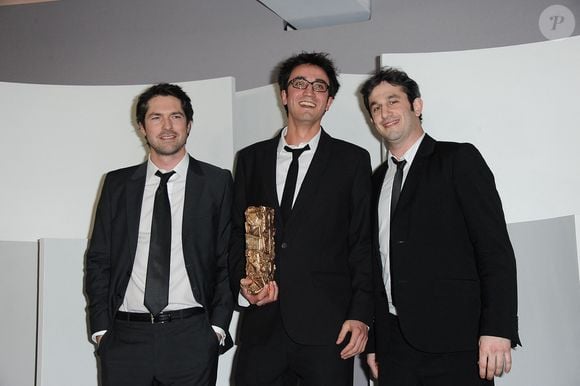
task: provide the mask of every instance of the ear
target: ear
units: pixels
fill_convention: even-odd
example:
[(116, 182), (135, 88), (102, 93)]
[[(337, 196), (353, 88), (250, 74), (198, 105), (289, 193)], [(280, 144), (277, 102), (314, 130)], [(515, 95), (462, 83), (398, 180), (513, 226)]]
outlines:
[(143, 125), (144, 124), (139, 123), (139, 131), (145, 138), (146, 136), (146, 131)]
[(329, 97), (326, 104), (325, 111), (329, 111), (330, 107), (332, 104), (334, 100), (334, 98), (333, 97)]
[(281, 100), (283, 105), (286, 106), (287, 104), (287, 95), (286, 90), (282, 90), (280, 94), (281, 94)]
[(415, 114), (418, 118), (422, 113), (423, 106), (423, 102), (421, 98), (415, 98), (415, 100), (413, 102), (413, 109), (415, 113)]
[(189, 136), (192, 124), (192, 121), (191, 121), (187, 124), (186, 135)]

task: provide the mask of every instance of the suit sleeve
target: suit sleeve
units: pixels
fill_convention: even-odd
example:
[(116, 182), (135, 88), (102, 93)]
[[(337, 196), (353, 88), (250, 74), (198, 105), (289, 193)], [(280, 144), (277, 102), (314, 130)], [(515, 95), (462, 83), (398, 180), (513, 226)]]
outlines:
[(107, 175), (104, 182), (100, 198), (97, 207), (92, 235), (86, 255), (86, 266), (85, 285), (88, 301), (88, 308), (90, 328), (91, 334), (100, 331), (109, 329), (109, 310), (108, 293), (110, 280), (111, 266), (111, 236), (110, 238), (111, 226), (110, 177)]
[(227, 332), (233, 311), (233, 301), (229, 286), (228, 259), (228, 247), (231, 231), (231, 223), (230, 218), (232, 199), (232, 181), (231, 174), (227, 171), (227, 175), (224, 179), (223, 189), (218, 212), (219, 219), (216, 231), (216, 247), (215, 251), (216, 255), (215, 281), (214, 296), (212, 302), (210, 322), (213, 325), (220, 327)]
[(348, 315), (348, 319), (361, 321), (370, 326), (373, 318), (373, 290), (371, 246), (371, 213), (370, 209), (371, 203), (371, 171), (369, 154), (365, 151), (363, 156), (359, 158), (352, 187), (350, 206), (350, 222), (348, 238), (349, 242), (349, 265), (353, 294)]
[(231, 214), (232, 222), (232, 231), (229, 250), (230, 286), (234, 299), (238, 299), (240, 288), (240, 279), (245, 276), (245, 221), (244, 212), (247, 204), (245, 191), (246, 177), (245, 171), (246, 169), (243, 153), (240, 153), (236, 167), (234, 182), (234, 195)]
[(480, 335), (487, 335), (503, 337), (510, 339), (513, 345), (520, 344), (517, 323), (517, 293), (516, 264), (513, 249), (507, 231), (502, 205), (495, 184), (493, 175), (480, 154), (474, 146), (468, 144), (460, 146), (454, 164), (454, 180), (455, 188), (474, 250), (481, 288), (482, 298), (482, 310), (480, 324)]

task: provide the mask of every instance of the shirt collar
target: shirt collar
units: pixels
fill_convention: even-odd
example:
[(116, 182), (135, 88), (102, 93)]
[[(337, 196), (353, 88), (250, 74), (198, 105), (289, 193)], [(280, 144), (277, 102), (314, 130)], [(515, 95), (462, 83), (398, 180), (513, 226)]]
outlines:
[[(172, 170), (175, 171), (176, 176), (171, 178), (172, 180), (176, 178), (181, 178), (186, 176), (189, 164), (189, 154), (186, 153), (182, 159)], [(154, 164), (149, 156), (147, 163), (147, 172), (146, 181), (151, 181), (154, 177), (157, 178), (155, 174), (159, 169), (163, 173), (169, 172), (170, 170), (161, 169)]]
[(423, 139), (425, 135), (425, 133), (423, 133), (405, 153), (401, 159), (397, 159), (389, 150), (387, 156), (388, 166), (391, 167), (395, 164), (394, 163), (391, 157), (393, 157), (399, 161), (404, 160), (402, 159), (406, 160), (407, 169), (412, 162), (418, 150), (418, 148)]
[(310, 141), (301, 143), (297, 145), (288, 145), (285, 139), (288, 129), (287, 127), (284, 127), (281, 134), (277, 149), (278, 153), (285, 152), (284, 147), (288, 146), (292, 148), (301, 148), (307, 145), (310, 145), (310, 149), (313, 153), (316, 151), (321, 135), (322, 127), (318, 132)]

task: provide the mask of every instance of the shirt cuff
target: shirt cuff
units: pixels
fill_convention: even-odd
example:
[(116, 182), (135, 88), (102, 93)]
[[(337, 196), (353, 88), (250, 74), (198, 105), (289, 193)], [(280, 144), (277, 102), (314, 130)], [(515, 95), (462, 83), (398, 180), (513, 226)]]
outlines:
[(244, 307), (248, 307), (251, 305), (247, 299), (242, 295), (241, 291), (240, 290), (238, 297), (238, 302), (239, 306)]
[(221, 328), (213, 325), (211, 326), (214, 331), (219, 337), (219, 344), (222, 346), (226, 345), (225, 344), (226, 335), (225, 331)]
[(107, 331), (108, 330), (100, 330), (102, 331), (98, 331), (93, 334), (92, 334), (91, 338), (94, 343), (97, 344), (97, 342), (96, 338), (104, 335)]

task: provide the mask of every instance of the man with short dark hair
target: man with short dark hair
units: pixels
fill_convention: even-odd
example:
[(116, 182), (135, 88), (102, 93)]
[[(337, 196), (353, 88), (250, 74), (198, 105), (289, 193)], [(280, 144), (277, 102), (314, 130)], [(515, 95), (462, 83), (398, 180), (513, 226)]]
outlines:
[(232, 343), (227, 332), (233, 310), (233, 300), (229, 286), (227, 266), (227, 248), (229, 243), (232, 184), (230, 172), (197, 160), (187, 154), (185, 146), (191, 128), (193, 113), (190, 99), (178, 85), (159, 84), (149, 88), (139, 96), (136, 108), (137, 123), (150, 149), (148, 161), (139, 165), (109, 172), (105, 179), (95, 218), (94, 228), (87, 253), (86, 270), (86, 287), (90, 328), (100, 358), (101, 378), (104, 386), (189, 385), (214, 385), (216, 380), (218, 351), (224, 352)]
[(495, 187), (494, 177), (474, 145), (436, 141), (424, 132), (421, 122), (423, 104), (417, 83), (400, 70), (385, 67), (366, 81), (361, 90), (365, 106), (375, 127), (387, 146), (388, 158), (373, 174), (373, 202), (375, 290), (375, 319), (367, 362), (380, 385), (414, 386), (493, 385), (493, 378), (511, 370), (511, 348), (518, 344), (516, 266), (514, 254), (508, 235), (500, 199)]
[[(302, 386), (351, 386), (353, 377), (353, 357), (363, 351), (367, 340), (368, 326), (372, 319), (372, 289), (370, 229), (370, 157), (366, 151), (354, 145), (331, 137), (321, 127), (322, 117), (330, 107), (339, 87), (334, 63), (324, 53), (302, 53), (285, 60), (279, 68), (279, 82), (282, 104), (286, 107), (288, 124), (275, 138), (254, 144), (240, 151), (236, 167), (230, 255), (230, 275), (235, 296), (241, 294), (243, 302), (250, 305), (241, 314), (240, 343), (235, 376), (236, 386), (282, 385), (289, 379), (298, 378)], [(255, 283), (245, 275), (244, 211), (251, 206), (264, 206), (274, 210), (275, 226), (275, 259), (276, 269), (274, 280), (255, 295), (249, 290)]]

